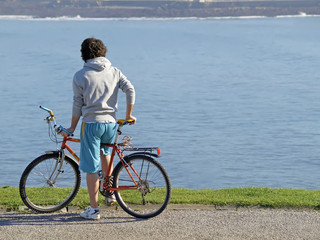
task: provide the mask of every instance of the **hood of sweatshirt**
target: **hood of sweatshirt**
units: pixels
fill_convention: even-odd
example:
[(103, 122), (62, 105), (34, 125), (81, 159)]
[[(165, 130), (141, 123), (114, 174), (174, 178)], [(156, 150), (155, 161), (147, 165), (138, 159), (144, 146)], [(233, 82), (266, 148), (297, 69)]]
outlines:
[(97, 58), (86, 60), (88, 61), (84, 63), (84, 66), (87, 67), (100, 71), (102, 71), (111, 67), (111, 63), (107, 58), (103, 57), (99, 57)]

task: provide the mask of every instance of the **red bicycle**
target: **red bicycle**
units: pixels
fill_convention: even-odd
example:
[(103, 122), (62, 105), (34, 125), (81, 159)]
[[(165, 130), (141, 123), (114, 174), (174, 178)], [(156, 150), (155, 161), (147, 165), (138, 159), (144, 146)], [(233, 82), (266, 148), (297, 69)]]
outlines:
[[(111, 158), (111, 167), (116, 154), (120, 160), (112, 172), (110, 167), (105, 177), (101, 179), (100, 186), (100, 193), (106, 196), (110, 191), (114, 191), (116, 199), (121, 208), (129, 214), (139, 218), (148, 218), (156, 216), (162, 212), (166, 207), (169, 201), (171, 193), (171, 187), (170, 180), (166, 171), (160, 163), (154, 158), (158, 158), (160, 154), (160, 149), (156, 147), (140, 148), (134, 148), (131, 144), (131, 137), (124, 137), (123, 142), (118, 144), (118, 139), (121, 134), (121, 128), (129, 123), (131, 120), (117, 120), (118, 126), (117, 135), (115, 143), (101, 144), (113, 148)], [(46, 120), (49, 125), (49, 138), (58, 144), (62, 144), (54, 151), (48, 151), (31, 162), (24, 171), (21, 177), (19, 187), (20, 195), (25, 205), (36, 212), (45, 213), (53, 212), (61, 209), (69, 204), (75, 197), (80, 187), (81, 179), (81, 175), (78, 166), (79, 158), (66, 142), (80, 142), (80, 139), (73, 138), (71, 133), (61, 141), (58, 140), (58, 134), (63, 130), (68, 132), (66, 129), (56, 123), (54, 114), (50, 109), (40, 106), (40, 108), (50, 113)], [(65, 154), (65, 149), (71, 154), (72, 155)], [(130, 154), (124, 154), (127, 150)]]

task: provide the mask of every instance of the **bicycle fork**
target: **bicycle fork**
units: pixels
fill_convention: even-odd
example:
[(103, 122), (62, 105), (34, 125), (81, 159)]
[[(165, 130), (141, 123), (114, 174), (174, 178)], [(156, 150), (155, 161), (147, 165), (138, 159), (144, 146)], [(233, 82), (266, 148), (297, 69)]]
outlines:
[[(51, 173), (49, 178), (47, 179), (47, 183), (50, 187), (54, 187), (54, 186), (59, 175), (65, 171), (62, 170), (64, 159), (65, 161), (65, 154), (63, 150), (61, 150), (58, 152), (59, 154), (57, 161), (55, 162), (55, 166), (53, 168), (52, 173)], [(48, 154), (52, 153), (51, 151), (49, 152), (45, 152)]]

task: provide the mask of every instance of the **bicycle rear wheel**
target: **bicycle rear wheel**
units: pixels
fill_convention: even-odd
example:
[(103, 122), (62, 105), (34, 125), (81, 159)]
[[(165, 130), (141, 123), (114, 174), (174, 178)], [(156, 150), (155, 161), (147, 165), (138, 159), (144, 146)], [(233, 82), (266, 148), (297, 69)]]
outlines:
[(81, 179), (80, 172), (78, 169), (78, 164), (66, 155), (64, 160), (62, 160), (58, 152), (48, 153), (37, 158), (29, 164), (23, 173), (20, 180), (19, 189), (21, 198), (25, 205), (36, 212), (45, 213), (53, 212), (61, 209), (69, 204), (74, 198), (79, 190)]
[[(150, 218), (158, 215), (165, 209), (169, 201), (171, 193), (171, 186), (169, 178), (164, 168), (154, 159), (145, 155), (136, 155), (125, 158), (129, 166), (128, 169), (139, 187), (139, 189), (135, 188), (135, 184), (129, 175), (126, 169), (121, 162), (118, 163), (114, 171), (114, 181), (113, 185), (115, 188), (120, 187), (129, 186), (133, 189), (127, 190), (114, 191), (118, 203), (123, 209), (125, 211), (131, 215), (140, 218)], [(141, 179), (139, 179), (133, 171), (132, 168), (138, 173)]]

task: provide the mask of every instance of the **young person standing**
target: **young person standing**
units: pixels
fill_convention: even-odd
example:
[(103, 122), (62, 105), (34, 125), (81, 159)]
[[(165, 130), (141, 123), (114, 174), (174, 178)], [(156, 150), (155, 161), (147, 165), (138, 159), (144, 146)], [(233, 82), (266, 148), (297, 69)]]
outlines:
[[(73, 94), (74, 92), (71, 125), (67, 130), (73, 133), (79, 121), (82, 116), (82, 123), (80, 137), (81, 141), (80, 154), (80, 170), (87, 173), (87, 184), (91, 206), (86, 208), (84, 212), (79, 215), (84, 218), (96, 220), (100, 219), (100, 213), (98, 207), (99, 180), (98, 173), (102, 169), (106, 173), (110, 163), (111, 148), (107, 147), (101, 147), (99, 143), (113, 143), (116, 135), (116, 115), (118, 100), (117, 101), (119, 88), (125, 93), (127, 106), (126, 109), (126, 119), (130, 119), (137, 120), (132, 114), (135, 98), (135, 91), (133, 85), (120, 70), (111, 65), (110, 61), (106, 57), (107, 49), (101, 40), (93, 38), (86, 38), (81, 45), (81, 52), (84, 65), (82, 69), (75, 73), (73, 81)], [(111, 195), (109, 200), (112, 201), (115, 197)], [(62, 132), (63, 137), (68, 133)]]

